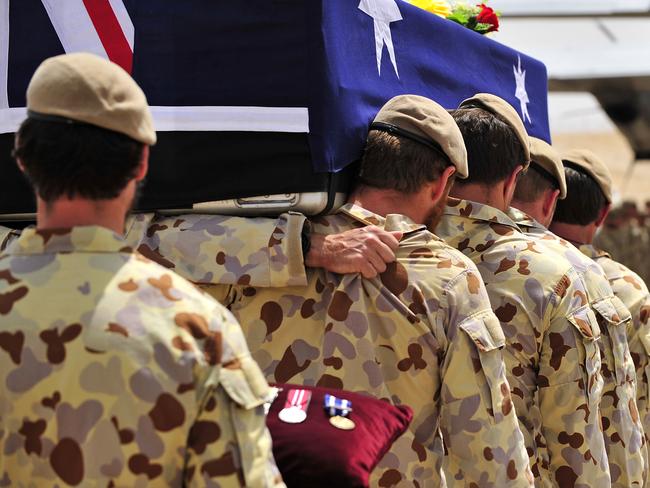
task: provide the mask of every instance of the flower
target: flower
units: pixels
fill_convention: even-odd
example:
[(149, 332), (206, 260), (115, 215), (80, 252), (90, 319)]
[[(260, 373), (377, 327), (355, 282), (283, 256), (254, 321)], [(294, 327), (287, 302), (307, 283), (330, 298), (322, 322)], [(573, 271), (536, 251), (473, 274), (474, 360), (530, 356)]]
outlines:
[(449, 5), (446, 1), (442, 0), (409, 0), (409, 4), (410, 3), (422, 9), (439, 16), (445, 18), (450, 15), (452, 11)]
[(476, 18), (477, 22), (481, 24), (487, 24), (490, 26), (484, 31), (485, 33), (489, 32), (498, 31), (499, 23), (498, 17), (496, 13), (493, 9), (483, 4), (476, 5), (481, 9)]

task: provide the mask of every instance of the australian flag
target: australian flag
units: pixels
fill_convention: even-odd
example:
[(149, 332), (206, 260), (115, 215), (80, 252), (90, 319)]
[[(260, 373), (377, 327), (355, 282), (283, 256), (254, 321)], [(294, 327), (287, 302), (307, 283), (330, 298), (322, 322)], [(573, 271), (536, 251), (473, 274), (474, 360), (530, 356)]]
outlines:
[(9, 157), (13, 133), (25, 115), (25, 91), (32, 73), (45, 58), (66, 52), (89, 51), (110, 59), (126, 69), (142, 87), (152, 108), (160, 142), (152, 151), (151, 171), (142, 208), (180, 208), (202, 201), (285, 192), (332, 191), (334, 185), (345, 185), (339, 177), (360, 157), (370, 121), (382, 105), (393, 96), (406, 93), (424, 95), (451, 109), (477, 92), (494, 93), (509, 101), (517, 110), (530, 134), (549, 141), (546, 69), (539, 61), (399, 0), (251, 0), (244, 2), (197, 0), (0, 0), (0, 165), (4, 174), (16, 180), (14, 193), (0, 196), (0, 214), (32, 210), (32, 198)]

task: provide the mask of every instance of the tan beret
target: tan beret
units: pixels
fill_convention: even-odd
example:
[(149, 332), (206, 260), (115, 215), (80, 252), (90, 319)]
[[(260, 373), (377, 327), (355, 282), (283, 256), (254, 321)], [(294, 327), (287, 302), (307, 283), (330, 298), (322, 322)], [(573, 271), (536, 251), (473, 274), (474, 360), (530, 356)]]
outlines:
[(28, 116), (32, 118), (64, 122), (72, 120), (86, 123), (121, 133), (145, 144), (152, 145), (156, 143), (156, 135), (151, 114), (144, 93), (127, 72), (117, 65), (98, 56), (86, 53), (75, 53), (52, 57), (46, 60), (38, 67), (29, 84), (27, 91)]
[(601, 159), (597, 157), (594, 153), (586, 149), (575, 149), (562, 156), (563, 161), (567, 161), (577, 166), (582, 169), (597, 182), (603, 193), (608, 203), (612, 203), (612, 179), (611, 174), (608, 168)]
[(467, 179), (468, 171), (467, 153), (461, 132), (451, 115), (442, 106), (427, 98), (415, 95), (400, 95), (391, 99), (381, 108), (371, 125), (371, 129), (381, 130), (408, 138), (429, 146), (438, 151), (442, 151), (456, 169), (458, 177)]
[(491, 113), (499, 116), (514, 130), (517, 137), (524, 148), (526, 160), (523, 167), (527, 168), (530, 162), (530, 144), (528, 135), (524, 125), (516, 110), (505, 100), (497, 96), (486, 93), (479, 93), (465, 100), (459, 106), (459, 108), (469, 108), (474, 107), (481, 108)]
[(552, 176), (557, 181), (560, 191), (559, 199), (565, 199), (567, 191), (566, 180), (563, 164), (559, 154), (549, 144), (542, 140), (534, 137), (529, 137), (530, 143), (531, 160), (542, 168)]

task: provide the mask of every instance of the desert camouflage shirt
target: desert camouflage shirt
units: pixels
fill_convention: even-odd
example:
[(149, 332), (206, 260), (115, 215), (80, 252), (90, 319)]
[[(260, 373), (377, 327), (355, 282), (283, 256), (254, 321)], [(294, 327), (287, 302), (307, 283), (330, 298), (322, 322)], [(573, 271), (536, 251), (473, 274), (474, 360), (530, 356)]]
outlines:
[[(598, 322), (589, 306), (584, 284), (575, 269), (565, 260), (547, 250), (542, 244), (524, 235), (510, 217), (493, 207), (465, 200), (451, 199), (436, 233), (473, 260), (479, 269), (495, 312), (501, 323), (506, 339), (505, 361), (513, 399), (535, 475), (540, 485), (547, 484), (549, 476), (555, 486), (609, 486), (608, 464), (600, 424), (599, 407), (603, 386), (599, 348), (600, 332)], [(544, 457), (537, 453), (536, 445), (547, 446), (549, 468), (543, 464)], [(536, 428), (541, 422), (541, 432)]]
[[(385, 219), (348, 204), (341, 211), (313, 222), (313, 232), (328, 234), (372, 224), (406, 232), (397, 253), (397, 261), (377, 279), (364, 279), (359, 275), (337, 275), (316, 269), (302, 270), (303, 285), (273, 289), (250, 286), (259, 283), (277, 283), (282, 266), (287, 270), (284, 277), (299, 285), (302, 262), (299, 234), (305, 219), (289, 214), (267, 228), (263, 221), (229, 217), (188, 215), (177, 219), (156, 218), (149, 226), (140, 249), (149, 256), (156, 256), (201, 284), (226, 303), (243, 325), (250, 348), (269, 381), (302, 383), (363, 392), (393, 403), (410, 405), (416, 415), (409, 431), (400, 437), (373, 472), (371, 486), (441, 487), (440, 458), (433, 450), (437, 427), (441, 426), (449, 456), (447, 483), (451, 486), (530, 486), (532, 476), (512, 406), (501, 353), (504, 338), (474, 264), (421, 227), (396, 214)], [(253, 245), (253, 234), (262, 235), (274, 234), (260, 245)], [(250, 238), (237, 237), (246, 234), (245, 228), (251, 229)], [(222, 282), (237, 283), (241, 286), (221, 286)]]
[(615, 296), (602, 268), (593, 260), (583, 254), (572, 244), (554, 234), (530, 216), (515, 208), (511, 208), (509, 214), (525, 234), (543, 243), (548, 250), (566, 258), (582, 278), (586, 286), (587, 298), (591, 308), (598, 320), (601, 332), (600, 349), (602, 366), (601, 371), (604, 380), (603, 395), (600, 407), (606, 448), (609, 462), (612, 486), (623, 487), (643, 486), (645, 478), (646, 451), (645, 440), (636, 404), (635, 389), (635, 368), (628, 348), (627, 330), (631, 320), (630, 313), (621, 300)]
[(171, 486), (283, 486), (272, 458), (262, 403), (271, 391), (248, 350), (241, 328), (227, 310), (182, 278), (130, 250), (123, 239), (105, 228), (90, 227), (42, 231), (27, 228), (0, 258), (0, 486), (166, 487)]
[(646, 438), (650, 437), (650, 407), (649, 403), (650, 375), (650, 325), (648, 321), (650, 314), (650, 296), (647, 286), (639, 276), (628, 268), (612, 259), (608, 253), (598, 249), (591, 245), (581, 245), (579, 249), (586, 255), (595, 260), (604, 271), (616, 296), (626, 305), (632, 316), (632, 322), (628, 330), (628, 338), (630, 351), (636, 368), (637, 388), (637, 405), (643, 422)]

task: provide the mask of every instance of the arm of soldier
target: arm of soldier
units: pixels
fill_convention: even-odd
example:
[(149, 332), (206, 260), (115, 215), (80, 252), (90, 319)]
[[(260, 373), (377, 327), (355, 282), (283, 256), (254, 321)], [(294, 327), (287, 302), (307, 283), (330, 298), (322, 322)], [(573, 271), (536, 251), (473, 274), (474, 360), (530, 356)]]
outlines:
[[(200, 285), (242, 285), (263, 287), (302, 286), (307, 282), (305, 266), (322, 267), (330, 271), (342, 273), (362, 273), (367, 277), (373, 277), (385, 269), (385, 262), (392, 262), (401, 233), (386, 232), (376, 227), (354, 229), (333, 235), (309, 234), (306, 230), (309, 226), (304, 216), (296, 213), (286, 213), (275, 219), (209, 215), (187, 215), (176, 217), (156, 216), (141, 233), (139, 251), (162, 265), (172, 268), (182, 276)], [(303, 256), (303, 248), (309, 248), (307, 257)]]
[(21, 232), (20, 230), (12, 229), (4, 226), (0, 226), (0, 252), (5, 250), (8, 246), (20, 236)]
[(569, 271), (555, 288), (555, 292), (544, 314), (544, 323), (549, 325), (543, 332), (538, 375), (540, 412), (542, 421), (541, 429), (547, 448), (551, 479), (560, 486), (571, 485), (609, 486), (610, 480), (608, 461), (602, 431), (600, 427), (600, 404), (603, 382), (600, 372), (601, 365), (599, 348), (597, 342), (600, 338), (600, 329), (596, 318), (587, 303), (584, 283), (578, 275)]
[(307, 267), (322, 268), (337, 274), (347, 274), (360, 273), (366, 278), (373, 278), (387, 270), (387, 264), (395, 262), (395, 253), (403, 233), (396, 231), (386, 231), (376, 226), (371, 225), (364, 227), (351, 229), (337, 234), (310, 234), (310, 246), (304, 261)]
[(633, 272), (627, 272), (618, 278), (610, 282), (616, 296), (620, 298), (628, 308), (632, 316), (632, 323), (628, 328), (629, 348), (635, 366), (637, 383), (636, 393), (637, 405), (643, 427), (645, 431), (646, 439), (650, 438), (650, 303), (650, 294), (646, 285), (640, 277)]
[(523, 439), (512, 402), (502, 354), (505, 340), (499, 321), (492, 311), (485, 287), (477, 270), (470, 269), (448, 284), (443, 296), (447, 297), (447, 304), (441, 303), (441, 308), (446, 316), (448, 344), (441, 374), (441, 429), (448, 454), (446, 469), (447, 476), (453, 476), (467, 485), (487, 483), (496, 486), (532, 486), (533, 480)]
[(252, 359), (240, 326), (231, 314), (221, 307), (217, 307), (211, 315), (213, 323), (210, 328), (215, 331), (212, 340), (204, 339), (203, 344), (209, 365), (196, 368), (196, 395), (199, 411), (189, 436), (186, 460), (185, 481), (187, 486), (206, 486), (216, 482), (221, 485), (270, 487), (281, 488), (285, 487), (273, 457), (270, 434), (266, 426), (264, 403), (271, 398), (272, 392), (256, 362)]

